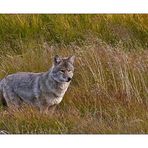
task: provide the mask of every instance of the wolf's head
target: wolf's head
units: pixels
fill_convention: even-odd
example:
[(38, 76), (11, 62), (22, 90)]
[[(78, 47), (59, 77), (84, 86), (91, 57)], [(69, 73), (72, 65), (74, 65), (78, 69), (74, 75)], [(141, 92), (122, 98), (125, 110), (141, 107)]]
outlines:
[(51, 73), (52, 78), (56, 81), (61, 83), (64, 82), (70, 82), (73, 76), (74, 69), (74, 65), (73, 67), (75, 56), (68, 57), (66, 58), (62, 58), (57, 55), (54, 58), (53, 67)]

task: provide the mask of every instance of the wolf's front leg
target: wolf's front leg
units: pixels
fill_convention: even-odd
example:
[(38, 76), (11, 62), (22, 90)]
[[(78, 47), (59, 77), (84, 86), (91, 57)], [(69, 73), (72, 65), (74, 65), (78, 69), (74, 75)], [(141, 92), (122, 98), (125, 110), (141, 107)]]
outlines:
[(54, 113), (57, 106), (56, 103), (55, 105), (49, 106), (48, 110), (49, 114), (53, 115), (52, 114)]
[(40, 113), (45, 114), (47, 114), (52, 115), (54, 112), (56, 108), (56, 105), (51, 105), (53, 106), (49, 105), (43, 105), (45, 106), (40, 106)]
[(48, 105), (44, 106), (46, 105), (42, 105), (41, 107), (40, 105), (40, 113), (43, 114), (48, 114)]

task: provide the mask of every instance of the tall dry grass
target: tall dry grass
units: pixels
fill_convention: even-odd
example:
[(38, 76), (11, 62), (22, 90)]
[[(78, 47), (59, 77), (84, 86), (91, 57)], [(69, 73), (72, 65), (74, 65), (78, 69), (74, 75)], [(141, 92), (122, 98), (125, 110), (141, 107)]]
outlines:
[[(119, 45), (114, 48), (96, 38), (89, 38), (82, 47), (76, 44), (62, 45), (60, 47), (56, 46), (48, 46), (48, 43), (36, 44), (33, 46), (32, 50), (22, 50), (18, 56), (14, 51), (1, 56), (0, 73), (1, 78), (11, 73), (14, 73), (20, 71), (32, 71), (34, 72), (47, 71), (51, 65), (52, 60), (54, 55), (57, 54), (64, 56), (76, 54), (75, 73), (72, 82), (61, 104), (58, 105), (54, 113), (55, 114), (44, 115), (40, 114), (37, 110), (31, 107), (23, 107), (20, 110), (12, 109), (5, 110), (1, 109), (0, 116), (0, 128), (11, 133), (148, 133), (148, 66), (148, 54), (147, 50), (142, 50), (131, 52), (124, 51), (124, 46)], [(22, 48), (22, 49), (26, 48), (25, 44)]]

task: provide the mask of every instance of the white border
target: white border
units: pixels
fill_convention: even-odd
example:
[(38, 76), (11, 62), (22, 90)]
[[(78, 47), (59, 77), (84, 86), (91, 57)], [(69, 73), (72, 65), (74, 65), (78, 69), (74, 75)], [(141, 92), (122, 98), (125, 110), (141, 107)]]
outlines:
[[(113, 13), (148, 13), (148, 0), (49, 0), (0, 0), (0, 13), (6, 14), (13, 13)], [(143, 147), (148, 145), (148, 136), (138, 135), (130, 136), (120, 135), (97, 135), (99, 136), (93, 135), (51, 135), (50, 136), (44, 135), (26, 135), (28, 136), (22, 135), (16, 135), (10, 136), (5, 135), (0, 137), (0, 147), (11, 148), (9, 147), (22, 148), (32, 147), (39, 148), (44, 147), (62, 148), (60, 147), (69, 148), (73, 148), (80, 147), (88, 148), (101, 147), (106, 148), (110, 147), (117, 148), (133, 147), (136, 148)]]
[(0, 13), (148, 13), (148, 1), (146, 0), (1, 0), (0, 3)]
[(109, 147), (118, 148), (126, 148), (130, 147), (137, 148), (141, 147), (142, 148), (148, 144), (148, 136), (140, 135), (142, 136), (136, 135), (133, 136), (129, 135), (119, 135), (121, 136), (115, 135), (70, 135), (52, 135), (48, 136), (44, 135), (37, 136), (39, 135), (26, 135), (28, 136), (22, 135), (17, 135), (11, 136), (3, 135), (5, 136), (0, 136), (0, 143), (1, 147), (10, 148), (47, 148), (62, 148), (60, 147), (69, 148), (80, 148), (78, 147), (87, 148), (111, 148)]

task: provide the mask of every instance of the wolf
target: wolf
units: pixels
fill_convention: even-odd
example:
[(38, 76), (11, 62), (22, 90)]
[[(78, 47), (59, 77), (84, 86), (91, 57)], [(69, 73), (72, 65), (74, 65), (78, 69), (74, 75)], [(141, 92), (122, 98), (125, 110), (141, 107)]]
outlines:
[(47, 72), (36, 73), (30, 72), (20, 72), (13, 74), (9, 75), (1, 80), (0, 81), (0, 98), (3, 104), (7, 106), (8, 107), (12, 106), (19, 107), (24, 103), (25, 103), (38, 107), (41, 112), (48, 112), (48, 109), (53, 106), (59, 104), (62, 100), (64, 95), (68, 88), (73, 76), (74, 70), (74, 64), (75, 56), (65, 57), (61, 57), (57, 55), (54, 58), (52, 66)]

